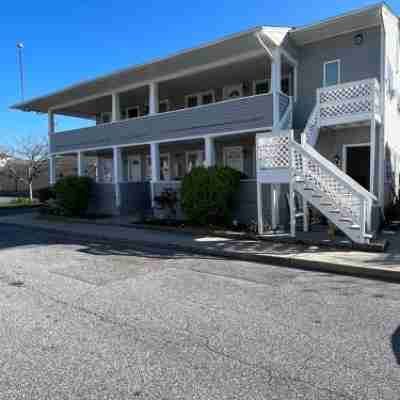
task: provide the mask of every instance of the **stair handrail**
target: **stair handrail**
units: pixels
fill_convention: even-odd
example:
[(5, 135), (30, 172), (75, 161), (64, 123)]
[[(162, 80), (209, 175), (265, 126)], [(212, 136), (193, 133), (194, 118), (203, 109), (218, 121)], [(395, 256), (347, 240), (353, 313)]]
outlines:
[[(291, 129), (292, 121), (293, 104), (293, 100), (292, 96), (290, 96), (284, 95), (288, 97), (289, 101), (284, 114), (280, 120), (279, 124), (279, 128), (280, 130), (285, 129)], [(287, 126), (285, 128), (285, 124), (287, 121), (289, 126)]]
[(290, 144), (295, 150), (303, 154), (312, 159), (317, 163), (327, 172), (334, 175), (340, 182), (352, 192), (356, 192), (361, 197), (370, 201), (368, 202), (374, 202), (378, 200), (376, 196), (371, 193), (363, 187), (357, 182), (348, 175), (346, 174), (334, 164), (319, 153), (312, 147), (306, 143), (301, 145), (294, 140), (290, 139)]
[[(307, 134), (313, 125), (317, 124), (317, 120), (316, 122), (318, 110), (318, 105), (316, 104), (313, 109), (309, 117), (306, 125), (301, 135), (301, 143), (308, 143), (308, 136)], [(312, 144), (315, 145), (315, 144), (316, 143)]]

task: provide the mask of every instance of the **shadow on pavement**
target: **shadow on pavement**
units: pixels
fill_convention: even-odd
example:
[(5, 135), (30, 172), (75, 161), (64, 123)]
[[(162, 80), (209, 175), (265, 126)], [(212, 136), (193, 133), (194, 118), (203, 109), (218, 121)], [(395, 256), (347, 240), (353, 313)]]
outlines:
[(392, 335), (391, 340), (392, 344), (392, 348), (394, 355), (396, 359), (397, 364), (400, 365), (400, 327), (399, 325)]

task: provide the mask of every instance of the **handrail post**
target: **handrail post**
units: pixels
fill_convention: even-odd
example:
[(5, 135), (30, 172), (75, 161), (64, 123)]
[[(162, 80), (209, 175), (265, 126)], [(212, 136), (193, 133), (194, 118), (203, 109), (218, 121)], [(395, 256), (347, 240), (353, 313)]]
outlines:
[(360, 197), (360, 227), (362, 239), (365, 237), (366, 229), (366, 202), (363, 197)]
[(289, 170), (290, 182), (289, 189), (290, 191), (289, 196), (290, 200), (289, 203), (290, 209), (290, 224), (291, 236), (294, 237), (296, 236), (296, 223), (295, 206), (294, 179), (295, 181), (294, 166), (294, 148), (293, 144), (294, 140), (294, 132), (292, 129), (289, 134)]

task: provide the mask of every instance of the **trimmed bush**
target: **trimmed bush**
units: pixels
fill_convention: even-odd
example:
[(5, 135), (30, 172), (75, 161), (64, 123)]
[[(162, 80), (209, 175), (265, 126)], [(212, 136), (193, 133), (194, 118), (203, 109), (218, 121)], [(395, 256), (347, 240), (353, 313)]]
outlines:
[(69, 214), (72, 216), (82, 216), (88, 209), (91, 185), (91, 179), (87, 177), (70, 176), (58, 180), (54, 187), (55, 197), (57, 205), (62, 209), (65, 210), (65, 214)]
[(51, 187), (45, 187), (35, 191), (34, 196), (36, 198), (42, 203), (44, 203), (51, 199), (54, 199), (55, 197), (54, 189)]
[(231, 219), (234, 195), (239, 188), (241, 173), (231, 168), (215, 166), (210, 168), (199, 167), (193, 168), (191, 172), (184, 177), (181, 189), (182, 208), (189, 220), (200, 225), (226, 225), (231, 223)]

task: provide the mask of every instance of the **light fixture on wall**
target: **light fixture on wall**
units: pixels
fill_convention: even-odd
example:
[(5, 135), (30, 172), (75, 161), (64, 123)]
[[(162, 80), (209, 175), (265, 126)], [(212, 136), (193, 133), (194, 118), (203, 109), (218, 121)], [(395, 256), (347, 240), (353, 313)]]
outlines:
[(355, 45), (359, 46), (363, 44), (364, 39), (364, 35), (361, 33), (357, 34), (356, 34), (353, 39)]

